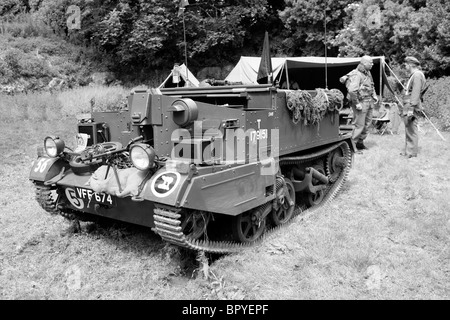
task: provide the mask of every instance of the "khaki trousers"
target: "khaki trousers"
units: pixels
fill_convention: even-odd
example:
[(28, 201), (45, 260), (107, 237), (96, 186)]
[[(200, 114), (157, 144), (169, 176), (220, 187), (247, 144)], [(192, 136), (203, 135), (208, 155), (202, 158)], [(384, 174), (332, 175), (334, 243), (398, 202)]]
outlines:
[(373, 108), (373, 101), (365, 101), (361, 103), (362, 105), (362, 110), (356, 110), (356, 106), (352, 105), (353, 113), (353, 119), (352, 123), (354, 126), (352, 133), (352, 139), (355, 143), (362, 143), (367, 136), (372, 120)]
[(405, 126), (405, 137), (406, 135), (405, 143), (404, 154), (409, 155), (417, 156), (418, 152), (418, 139), (419, 141), (418, 132), (418, 122), (416, 114), (416, 112), (414, 112), (414, 117), (411, 118), (413, 119), (407, 120), (409, 119), (405, 116), (404, 115), (403, 119)]

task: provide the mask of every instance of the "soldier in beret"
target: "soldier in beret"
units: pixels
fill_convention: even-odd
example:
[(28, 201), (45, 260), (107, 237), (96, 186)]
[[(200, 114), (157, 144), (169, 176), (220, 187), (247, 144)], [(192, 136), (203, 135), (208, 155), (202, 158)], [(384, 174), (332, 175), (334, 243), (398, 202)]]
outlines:
[(414, 57), (410, 56), (405, 58), (405, 67), (410, 76), (405, 89), (405, 93), (403, 101), (403, 108), (402, 113), (405, 129), (406, 138), (404, 151), (400, 155), (405, 156), (408, 158), (417, 157), (418, 151), (418, 117), (422, 111), (421, 94), (425, 87), (426, 81), (424, 74), (420, 69), (420, 61)]

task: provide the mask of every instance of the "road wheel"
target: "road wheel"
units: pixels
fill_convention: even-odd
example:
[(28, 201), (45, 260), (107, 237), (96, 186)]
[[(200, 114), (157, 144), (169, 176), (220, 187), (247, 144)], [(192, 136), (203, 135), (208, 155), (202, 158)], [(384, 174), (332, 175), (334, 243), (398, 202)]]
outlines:
[(261, 218), (261, 214), (259, 210), (252, 210), (243, 213), (237, 216), (233, 217), (232, 222), (232, 229), (233, 235), (236, 240), (240, 242), (252, 242), (258, 239), (263, 233), (265, 229), (266, 223), (265, 218)]
[(295, 206), (296, 195), (293, 183), (288, 179), (284, 177), (285, 185), (283, 183), (277, 192), (276, 208), (271, 211), (271, 216), (273, 223), (277, 226), (285, 223), (290, 220), (294, 212)]

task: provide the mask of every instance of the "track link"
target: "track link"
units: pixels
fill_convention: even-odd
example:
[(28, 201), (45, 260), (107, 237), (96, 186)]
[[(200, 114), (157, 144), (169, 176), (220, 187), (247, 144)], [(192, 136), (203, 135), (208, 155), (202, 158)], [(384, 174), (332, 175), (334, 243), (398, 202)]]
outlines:
[(51, 187), (47, 185), (39, 184), (35, 183), (35, 198), (39, 204), (44, 210), (53, 215), (57, 215), (60, 214), (60, 210), (57, 207), (57, 202), (55, 198), (54, 200), (52, 193), (53, 191)]
[(189, 237), (184, 234), (180, 226), (182, 222), (181, 208), (172, 207), (155, 204), (154, 215), (155, 227), (153, 231), (160, 235), (164, 241), (186, 248), (194, 250), (221, 254), (234, 253), (241, 251), (246, 248), (257, 246), (269, 237), (275, 234), (281, 229), (297, 221), (302, 220), (312, 215), (315, 211), (333, 200), (342, 187), (346, 180), (352, 161), (352, 153), (348, 144), (344, 141), (327, 148), (311, 154), (295, 157), (286, 157), (280, 159), (280, 165), (292, 165), (314, 160), (321, 158), (337, 148), (341, 148), (345, 161), (345, 165), (341, 172), (325, 190), (325, 195), (323, 200), (320, 204), (307, 209), (296, 206), (292, 219), (287, 223), (274, 228), (264, 233), (259, 239), (254, 242), (248, 243), (240, 243), (225, 241), (215, 241), (195, 239)]

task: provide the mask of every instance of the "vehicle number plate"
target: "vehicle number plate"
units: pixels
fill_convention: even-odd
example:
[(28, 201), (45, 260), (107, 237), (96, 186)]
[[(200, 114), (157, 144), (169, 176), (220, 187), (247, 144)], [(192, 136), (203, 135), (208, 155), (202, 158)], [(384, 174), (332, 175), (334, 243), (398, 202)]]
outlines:
[(89, 208), (89, 204), (103, 204), (109, 206), (116, 206), (115, 197), (109, 194), (103, 193), (98, 193), (93, 191), (93, 190), (81, 188), (76, 188), (76, 194), (78, 198), (85, 200), (85, 203), (87, 203)]

